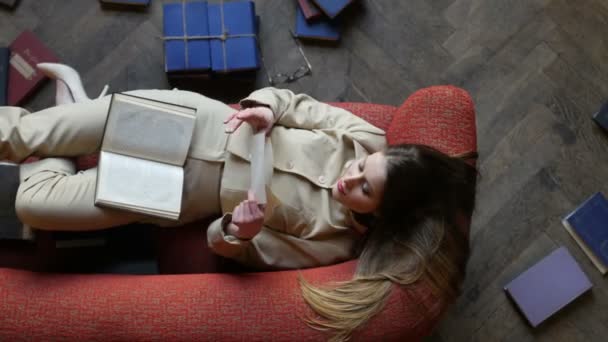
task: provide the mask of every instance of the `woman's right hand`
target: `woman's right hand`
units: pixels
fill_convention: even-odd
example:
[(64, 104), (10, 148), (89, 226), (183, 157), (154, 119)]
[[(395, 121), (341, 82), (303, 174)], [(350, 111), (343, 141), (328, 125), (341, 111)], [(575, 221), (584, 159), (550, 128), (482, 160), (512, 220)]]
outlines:
[(264, 219), (264, 207), (258, 203), (251, 189), (248, 193), (248, 199), (241, 202), (234, 210), (232, 217), (232, 221), (227, 228), (227, 233), (240, 239), (249, 240), (255, 237), (262, 230)]
[(267, 134), (269, 133), (273, 125), (274, 116), (272, 111), (269, 107), (263, 106), (258, 106), (241, 110), (230, 115), (224, 122), (226, 125), (225, 133), (232, 133), (241, 126), (242, 122), (247, 122), (258, 131), (263, 131)]

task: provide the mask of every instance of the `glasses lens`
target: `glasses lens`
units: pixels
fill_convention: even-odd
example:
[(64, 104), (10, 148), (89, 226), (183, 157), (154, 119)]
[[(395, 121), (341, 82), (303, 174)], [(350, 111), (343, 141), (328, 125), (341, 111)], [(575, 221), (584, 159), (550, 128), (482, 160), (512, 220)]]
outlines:
[(280, 74), (276, 74), (273, 78), (273, 82), (276, 84), (284, 83), (288, 81), (290, 77), (289, 76), (285, 74), (279, 73)]

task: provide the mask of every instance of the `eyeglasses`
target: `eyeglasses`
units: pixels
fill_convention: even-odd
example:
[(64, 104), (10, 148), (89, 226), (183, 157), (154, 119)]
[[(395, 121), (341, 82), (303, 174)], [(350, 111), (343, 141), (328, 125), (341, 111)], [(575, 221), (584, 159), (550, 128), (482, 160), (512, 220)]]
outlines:
[(273, 86), (278, 84), (287, 83), (291, 83), (305, 76), (312, 74), (312, 67), (309, 61), (305, 55), (303, 50), (294, 33), (290, 30), (290, 34), (295, 42), (297, 47), (306, 64), (299, 67), (292, 73), (278, 73), (273, 76), (272, 77), (265, 67), (269, 83)]

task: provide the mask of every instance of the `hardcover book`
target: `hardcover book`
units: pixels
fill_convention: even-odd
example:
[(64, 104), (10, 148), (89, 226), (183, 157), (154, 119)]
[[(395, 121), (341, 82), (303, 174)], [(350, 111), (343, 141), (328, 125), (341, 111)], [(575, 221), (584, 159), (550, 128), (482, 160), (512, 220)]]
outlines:
[(297, 38), (322, 40), (327, 41), (338, 41), (340, 37), (339, 24), (336, 20), (330, 20), (326, 18), (321, 18), (313, 22), (307, 22), (301, 9), (297, 6), (296, 11), (296, 18), (295, 35)]
[(204, 73), (209, 71), (226, 73), (239, 71), (256, 70), (260, 67), (259, 51), (257, 45), (257, 26), (254, 3), (250, 1), (241, 1), (214, 3), (210, 4), (204, 1), (164, 4), (165, 71), (169, 73)]
[(204, 72), (211, 69), (210, 39), (190, 39), (189, 37), (209, 37), (208, 8), (206, 2), (186, 2), (184, 3), (171, 3), (163, 5), (164, 16), (163, 19), (163, 27), (165, 39), (165, 72)]
[(344, 10), (348, 5), (352, 3), (353, 0), (312, 0), (320, 9), (324, 14), (330, 18), (334, 18)]
[(24, 31), (14, 40), (10, 46), (11, 54), (10, 60), (9, 75), (8, 102), (9, 106), (17, 106), (36, 90), (47, 77), (37, 69), (37, 64), (45, 62), (58, 63), (58, 59), (34, 34), (29, 31)]
[(323, 15), (322, 13), (311, 0), (296, 0), (298, 1), (298, 5), (302, 11), (304, 16), (307, 21), (310, 21), (318, 18), (322, 16)]
[(565, 247), (560, 247), (518, 276), (503, 288), (515, 303), (521, 312), (534, 328), (561, 309), (587, 291), (593, 286), (576, 261)]
[(565, 228), (588, 256), (596, 267), (602, 274), (606, 274), (608, 270), (608, 202), (601, 192), (597, 192), (584, 202), (577, 208), (563, 219), (562, 222)]
[(18, 219), (15, 208), (15, 201), (17, 192), (20, 182), (20, 169), (18, 164), (6, 162), (0, 162), (0, 239), (23, 240), (31, 240), (35, 237), (30, 227), (24, 224)]
[(608, 131), (608, 102), (605, 102), (598, 112), (596, 112), (593, 116), (594, 121), (601, 127), (605, 130)]
[(5, 106), (8, 104), (7, 99), (8, 93), (7, 95), (8, 87), (8, 79), (10, 51), (7, 47), (0, 47), (0, 106)]
[(96, 205), (116, 208), (163, 218), (177, 220), (180, 214), (184, 175), (184, 166), (194, 129), (196, 109), (176, 105), (124, 94), (114, 94), (112, 97), (100, 152), (95, 200)]

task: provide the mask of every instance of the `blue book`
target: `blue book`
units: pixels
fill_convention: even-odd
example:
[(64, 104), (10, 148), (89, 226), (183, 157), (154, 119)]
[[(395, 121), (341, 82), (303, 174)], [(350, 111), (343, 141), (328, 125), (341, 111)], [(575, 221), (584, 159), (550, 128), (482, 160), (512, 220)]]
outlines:
[(563, 225), (603, 275), (608, 271), (608, 202), (601, 192), (597, 192), (562, 220)]
[(312, 22), (308, 22), (305, 17), (303, 12), (298, 5), (296, 8), (296, 17), (295, 36), (304, 39), (313, 39), (329, 41), (338, 41), (340, 37), (339, 24), (336, 20), (330, 20), (326, 18), (320, 18)]
[(8, 71), (9, 66), (10, 52), (9, 48), (5, 47), (0, 47), (0, 106), (6, 106), (8, 103), (8, 81), (9, 69)]
[(596, 123), (605, 130), (608, 131), (608, 100), (607, 102), (603, 104), (603, 105), (598, 112), (593, 115), (593, 118)]
[(208, 15), (207, 1), (197, 1), (195, 2), (171, 3), (163, 5), (163, 26), (165, 41), (165, 72), (175, 72), (194, 71), (198, 72), (211, 70), (210, 42), (210, 39), (188, 39), (188, 37), (201, 36), (209, 36)]
[(211, 40), (211, 52), (212, 70), (215, 72), (228, 72), (258, 69), (260, 65), (260, 61), (256, 38), (257, 34), (257, 25), (255, 11), (255, 4), (251, 1), (236, 1), (232, 2), (227, 2), (208, 4), (209, 26), (209, 34), (212, 36), (221, 36), (225, 33), (225, 40), (215, 38)]
[(558, 248), (505, 285), (504, 290), (515, 303), (531, 325), (535, 327), (592, 288), (592, 283), (566, 248), (562, 246)]
[(313, 0), (314, 2), (324, 14), (330, 18), (334, 18), (346, 8), (353, 0)]

